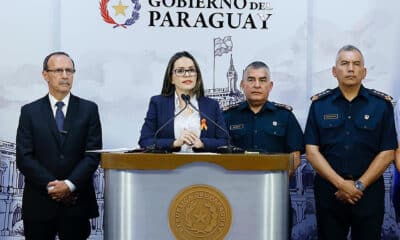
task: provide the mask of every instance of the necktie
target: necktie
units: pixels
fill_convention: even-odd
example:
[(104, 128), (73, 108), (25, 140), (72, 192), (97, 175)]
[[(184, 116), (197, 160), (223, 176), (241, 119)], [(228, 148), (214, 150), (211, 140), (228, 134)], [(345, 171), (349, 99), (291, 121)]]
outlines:
[(62, 101), (60, 101), (56, 103), (57, 108), (56, 111), (55, 118), (57, 127), (60, 133), (63, 131), (64, 119), (64, 115), (62, 111), (62, 106), (63, 108), (64, 104)]

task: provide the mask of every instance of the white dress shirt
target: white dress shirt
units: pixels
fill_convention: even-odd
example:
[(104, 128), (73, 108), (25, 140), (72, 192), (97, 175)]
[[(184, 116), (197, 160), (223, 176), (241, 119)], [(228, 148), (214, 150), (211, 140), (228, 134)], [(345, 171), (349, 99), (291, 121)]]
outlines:
[[(56, 110), (57, 108), (56, 103), (59, 102), (56, 98), (49, 93), (50, 94), (48, 94), (51, 106), (53, 113), (54, 118), (56, 114)], [(64, 97), (65, 98), (61, 100), (64, 104), (63, 108), (62, 106), (62, 111), (64, 115), (64, 117), (66, 117), (69, 101), (70, 97), (70, 93), (69, 93)]]
[[(179, 138), (182, 134), (183, 130), (187, 129), (193, 132), (199, 137), (200, 135), (200, 114), (189, 105), (187, 108), (190, 108), (192, 111), (192, 113), (188, 115), (186, 111), (183, 112), (174, 119), (174, 131), (175, 139)], [(181, 109), (179, 106), (179, 98), (175, 91), (175, 114), (177, 114)], [(181, 146), (181, 148), (180, 152), (193, 152), (192, 147), (186, 144), (185, 144)], [(191, 97), (190, 101), (198, 110), (198, 102), (195, 96)]]
[[(61, 109), (64, 115), (64, 117), (65, 119), (67, 115), (67, 111), (70, 97), (70, 93), (69, 93), (61, 100), (64, 104), (64, 105)], [(56, 98), (49, 93), (50, 94), (48, 94), (51, 107), (53, 114), (54, 118), (55, 117), (56, 111), (57, 108), (56, 103), (59, 102)], [(64, 181), (72, 193), (76, 188), (75, 185), (69, 180), (67, 179)]]

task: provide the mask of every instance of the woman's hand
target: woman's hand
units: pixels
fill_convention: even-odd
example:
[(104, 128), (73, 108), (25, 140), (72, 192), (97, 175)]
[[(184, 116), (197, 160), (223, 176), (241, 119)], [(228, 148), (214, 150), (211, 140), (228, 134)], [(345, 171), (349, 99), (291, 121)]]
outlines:
[(197, 148), (203, 148), (204, 146), (203, 142), (200, 139), (194, 132), (187, 129), (184, 129), (184, 130), (179, 138), (174, 141), (173, 144), (174, 147), (180, 147), (184, 144)]

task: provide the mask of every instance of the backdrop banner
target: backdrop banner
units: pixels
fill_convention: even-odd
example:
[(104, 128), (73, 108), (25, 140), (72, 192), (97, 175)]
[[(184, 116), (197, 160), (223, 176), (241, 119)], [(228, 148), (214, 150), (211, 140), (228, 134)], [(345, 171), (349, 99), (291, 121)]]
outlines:
[[(15, 167), (15, 136), (21, 106), (47, 94), (47, 86), (41, 75), (43, 58), (52, 51), (60, 50), (68, 52), (75, 61), (76, 71), (72, 93), (96, 102), (99, 108), (103, 131), (104, 148), (137, 147), (140, 129), (143, 123), (150, 97), (160, 93), (165, 69), (169, 59), (176, 52), (186, 50), (193, 54), (200, 66), (207, 95), (219, 101), (222, 110), (245, 99), (239, 87), (244, 67), (251, 62), (258, 60), (266, 62), (270, 68), (274, 86), (269, 100), (290, 105), (303, 128), (306, 121), (311, 95), (337, 86), (337, 80), (332, 76), (331, 69), (334, 64), (337, 50), (344, 45), (351, 44), (360, 48), (363, 53), (368, 71), (364, 86), (384, 92), (398, 99), (400, 95), (399, 70), (397, 64), (400, 58), (400, 16), (397, 12), (400, 7), (399, 1), (357, 0), (353, 1), (339, 0), (330, 2), (324, 1), (302, 0), (297, 1), (281, 0), (262, 1), (256, 0), (95, 0), (91, 1), (65, 0), (9, 1), (2, 4), (4, 10), (0, 16), (3, 26), (0, 50), (2, 57), (0, 64), (0, 110), (1, 114), (0, 137), (0, 239), (23, 239), (23, 229), (21, 217), (21, 200), (23, 188), (23, 177)], [(315, 208), (312, 183), (315, 172), (303, 157), (301, 165), (290, 182), (290, 191), (295, 212), (293, 240), (316, 239)], [(382, 239), (398, 239), (400, 235), (399, 227), (396, 222), (390, 196), (393, 167), (385, 173), (386, 195), (386, 212)], [(92, 239), (103, 239), (103, 170), (99, 167), (94, 179), (101, 212), (100, 217), (92, 221)], [(164, 239), (174, 239), (172, 234)]]

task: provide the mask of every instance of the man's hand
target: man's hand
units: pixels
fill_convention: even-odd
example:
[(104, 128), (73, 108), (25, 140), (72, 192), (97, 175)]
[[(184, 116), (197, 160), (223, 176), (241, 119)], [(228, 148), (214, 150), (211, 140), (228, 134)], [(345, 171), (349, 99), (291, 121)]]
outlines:
[(339, 188), (335, 195), (337, 199), (343, 202), (352, 204), (353, 205), (357, 203), (362, 197), (363, 196), (363, 192), (357, 189), (354, 184), (354, 181), (350, 180), (344, 180), (339, 186)]
[(67, 184), (63, 181), (55, 180), (56, 181), (49, 182), (47, 186), (48, 192), (48, 193), (52, 199), (58, 202), (63, 200), (64, 199), (68, 198), (69, 195), (71, 195), (71, 192)]

